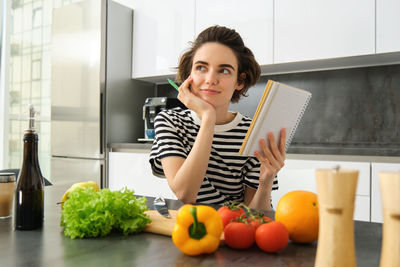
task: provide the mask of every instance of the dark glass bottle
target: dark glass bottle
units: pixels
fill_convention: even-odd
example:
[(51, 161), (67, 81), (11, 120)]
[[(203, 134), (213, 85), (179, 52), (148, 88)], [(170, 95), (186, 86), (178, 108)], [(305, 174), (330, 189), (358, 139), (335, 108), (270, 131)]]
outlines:
[(24, 142), (24, 154), (22, 167), (17, 182), (15, 197), (15, 230), (29, 230), (41, 228), (43, 224), (44, 212), (44, 180), (39, 166), (38, 157), (38, 136), (34, 129), (34, 110), (32, 106), (29, 106), (30, 110), (29, 129), (25, 132), (23, 140)]

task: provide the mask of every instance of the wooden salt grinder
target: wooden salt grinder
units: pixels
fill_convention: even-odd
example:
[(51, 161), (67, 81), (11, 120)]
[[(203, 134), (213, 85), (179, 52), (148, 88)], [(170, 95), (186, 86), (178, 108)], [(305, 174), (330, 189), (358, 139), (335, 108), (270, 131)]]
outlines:
[(400, 172), (382, 172), (378, 173), (381, 193), (383, 214), (383, 226), (382, 243), (380, 263), (381, 267), (396, 267), (400, 266)]
[(354, 235), (354, 224), (353, 219), (354, 205), (358, 176), (358, 171), (354, 170), (343, 170), (338, 168), (334, 169), (316, 169), (316, 177), (318, 197), (319, 213), (319, 233), (315, 266), (318, 267), (351, 267), (356, 266)]

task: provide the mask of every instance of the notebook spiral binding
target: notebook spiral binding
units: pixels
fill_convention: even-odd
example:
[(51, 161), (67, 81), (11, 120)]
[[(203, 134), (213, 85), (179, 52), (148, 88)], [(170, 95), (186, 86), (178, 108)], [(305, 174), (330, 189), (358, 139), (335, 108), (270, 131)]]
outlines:
[(308, 105), (310, 100), (311, 100), (312, 94), (310, 93), (307, 98), (307, 99), (302, 107), (300, 114), (297, 120), (288, 137), (286, 141), (285, 150), (287, 151), (291, 143), (297, 128), (298, 127), (306, 109)]

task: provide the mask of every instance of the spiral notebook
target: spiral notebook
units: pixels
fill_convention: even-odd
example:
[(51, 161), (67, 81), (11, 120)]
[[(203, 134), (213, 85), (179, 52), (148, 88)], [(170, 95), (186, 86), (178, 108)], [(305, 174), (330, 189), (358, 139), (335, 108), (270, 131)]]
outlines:
[(294, 134), (308, 104), (311, 98), (311, 93), (307, 91), (277, 82), (269, 80), (267, 84), (252, 121), (241, 147), (239, 151), (239, 155), (248, 156), (254, 156), (254, 152), (259, 149), (259, 140), (263, 138), (268, 142), (266, 138), (268, 132), (272, 132), (278, 145), (279, 144), (280, 132), (281, 128), (286, 128), (286, 151), (289, 146), (293, 138)]

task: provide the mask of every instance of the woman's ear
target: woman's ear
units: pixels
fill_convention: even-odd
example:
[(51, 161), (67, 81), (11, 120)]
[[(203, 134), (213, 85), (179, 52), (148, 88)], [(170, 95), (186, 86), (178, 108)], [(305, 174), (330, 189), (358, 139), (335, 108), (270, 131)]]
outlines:
[(245, 85), (246, 73), (241, 73), (239, 76), (239, 78), (237, 84), (238, 84), (236, 90), (240, 90), (243, 89), (244, 85)]

